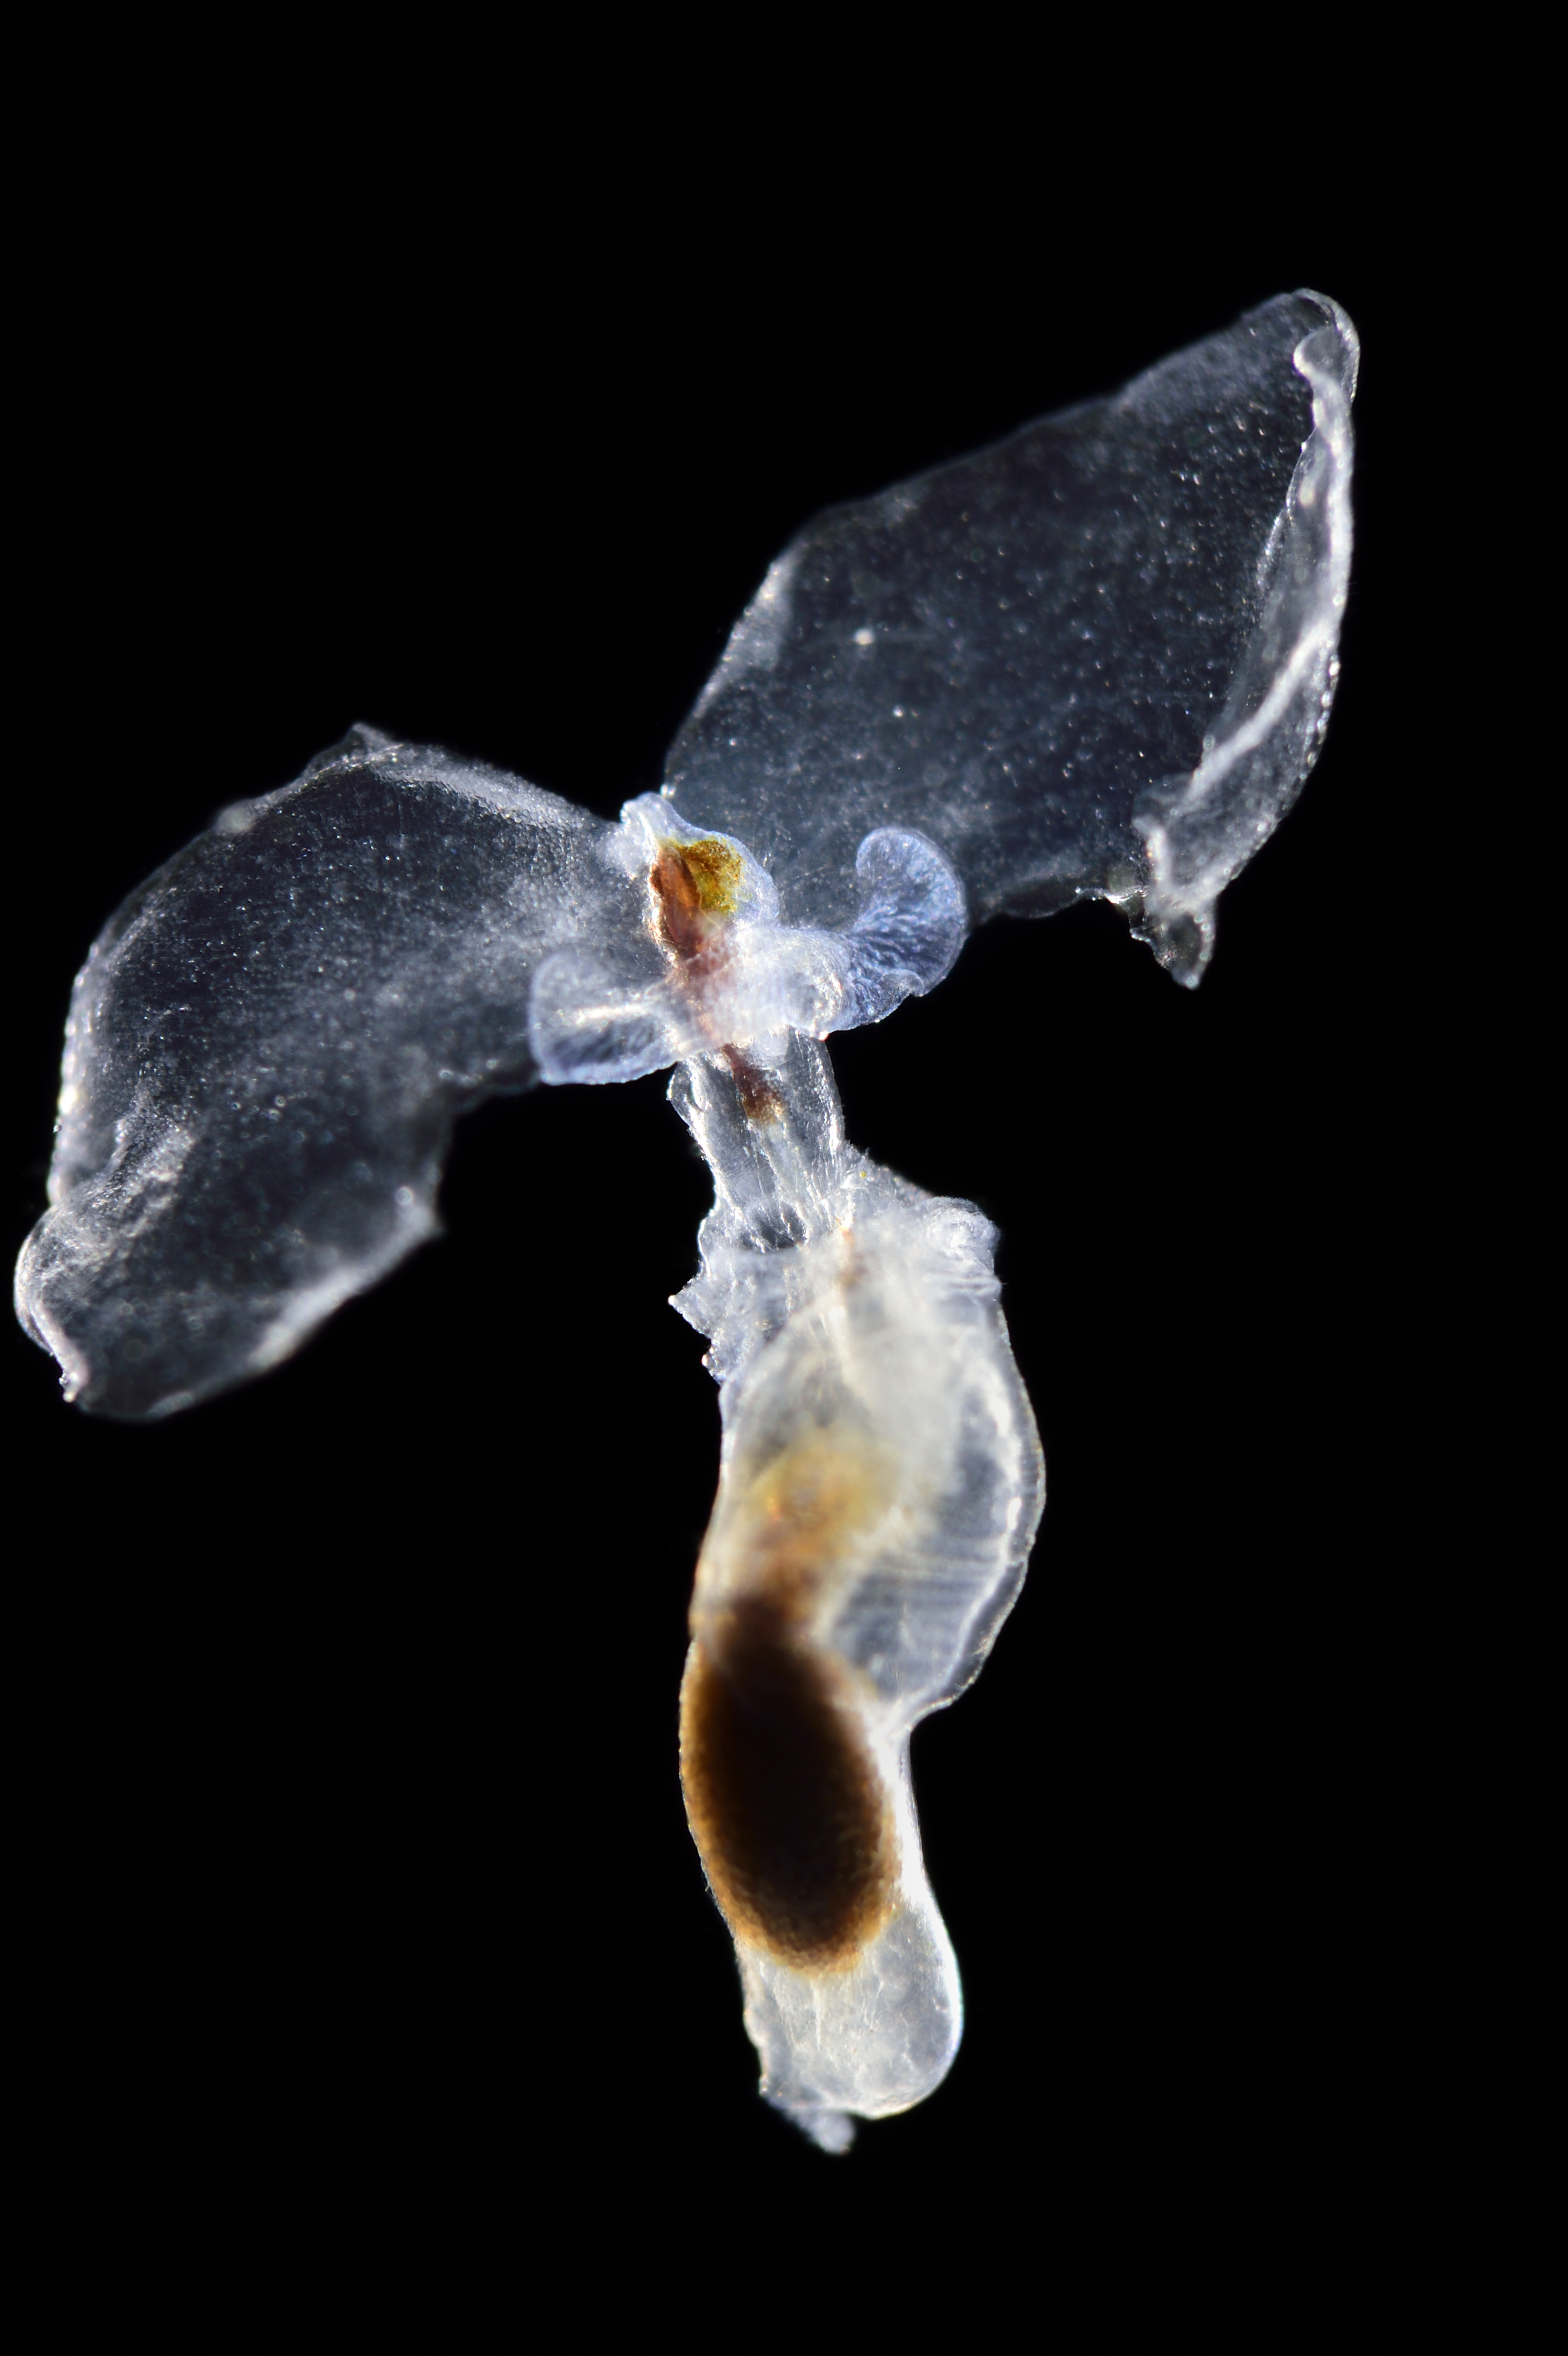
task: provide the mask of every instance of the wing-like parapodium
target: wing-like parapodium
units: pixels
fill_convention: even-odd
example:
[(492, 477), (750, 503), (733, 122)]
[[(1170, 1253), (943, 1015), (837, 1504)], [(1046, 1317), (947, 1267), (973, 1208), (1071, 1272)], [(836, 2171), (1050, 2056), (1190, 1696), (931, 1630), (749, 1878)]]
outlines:
[(614, 829), (512, 776), (360, 730), (284, 790), (232, 807), (131, 897), (96, 942), (72, 997), (48, 1210), (24, 1248), (16, 1280), (22, 1322), (61, 1361), (68, 1395), (111, 1415), (158, 1416), (234, 1383), (286, 1355), (342, 1300), (371, 1284), (435, 1229), (435, 1188), (455, 1115), (490, 1093), (530, 1086), (537, 1075), (526, 1032), (530, 978), (544, 956), (583, 937), (611, 943), (641, 936), (640, 907), (623, 872), (602, 855)]
[(936, 841), (962, 877), (973, 922), (993, 913), (1045, 914), (1086, 893), (1118, 900), (1177, 978), (1196, 981), (1210, 951), (1214, 899), (1284, 812), (1315, 756), (1327, 711), (1349, 559), (1349, 407), (1359, 348), (1349, 321), (1326, 297), (1281, 295), (1223, 333), (1163, 362), (1115, 396), (1035, 423), (992, 448), (816, 519), (774, 565), (670, 755), (665, 789), (693, 826), (722, 828), (746, 841), (776, 881), (785, 923), (840, 926), (854, 916), (856, 847), (874, 828), (916, 829)]

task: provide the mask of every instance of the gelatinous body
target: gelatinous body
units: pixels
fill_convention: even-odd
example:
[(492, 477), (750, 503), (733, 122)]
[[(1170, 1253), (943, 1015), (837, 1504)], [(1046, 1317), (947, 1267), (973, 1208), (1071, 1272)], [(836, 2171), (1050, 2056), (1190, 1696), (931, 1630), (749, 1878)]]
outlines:
[[(545, 960), (532, 982), (529, 1037), (542, 1074), (549, 1081), (619, 1082), (721, 1045), (743, 1052), (754, 1040), (793, 1030), (819, 1038), (885, 1016), (908, 996), (933, 988), (951, 968), (966, 932), (964, 893), (950, 863), (922, 835), (882, 829), (858, 846), (854, 869), (861, 906), (840, 930), (780, 923), (779, 895), (766, 869), (736, 840), (703, 833), (661, 797), (645, 796), (625, 807), (618, 838), (605, 852), (629, 874), (646, 876), (645, 944), (622, 935), (613, 961), (599, 946), (564, 948)], [(655, 942), (667, 953), (664, 968), (650, 972), (645, 949)]]
[(712, 1890), (734, 1934), (767, 2096), (828, 2147), (843, 2148), (853, 2117), (898, 2111), (929, 2093), (950, 2064), (962, 2025), (957, 1968), (922, 1864), (908, 1761), (912, 1727), (972, 1677), (1021, 1581), (1042, 1504), (1043, 1469), (1032, 1417), (1006, 1342), (991, 1262), (993, 1231), (971, 1205), (926, 1197), (849, 1146), (825, 1053), (797, 1019), (801, 976), (832, 978), (841, 1003), (855, 989), (867, 933), (882, 986), (903, 992), (945, 969), (962, 932), (962, 893), (941, 854), (916, 835), (874, 838), (856, 861), (875, 878), (856, 923), (836, 937), (784, 926), (768, 879), (742, 842), (697, 832), (668, 802), (647, 797), (624, 813), (621, 857), (646, 878), (643, 926), (665, 969), (620, 998), (585, 958), (567, 950), (540, 969), (531, 1036), (548, 1076), (600, 1076), (661, 1036), (693, 1043), (670, 1091), (714, 1173), (715, 1203), (701, 1231), (702, 1270), (675, 1304), (712, 1339), (709, 1363), (721, 1384), (725, 1435), (719, 1491), (696, 1572), (681, 1713), (682, 1772), (689, 1819)]
[(725, 1434), (719, 1493), (697, 1569), (682, 1714), (682, 1761), (689, 1818), (711, 1886), (734, 1933), (767, 2095), (828, 2148), (843, 2148), (852, 2115), (882, 2116), (923, 2098), (950, 2067), (962, 2027), (957, 1966), (923, 1869), (909, 1772), (908, 1739), (918, 1719), (954, 1697), (976, 1673), (1021, 1583), (1043, 1501), (1043, 1465), (1029, 1407), (1008, 1346), (991, 1262), (995, 1233), (970, 1205), (927, 1196), (857, 1154), (846, 1141), (823, 1050), (798, 1037), (784, 1040), (767, 1075), (780, 1111), (757, 1122), (721, 1056), (687, 1064), (671, 1091), (714, 1169), (716, 1201), (702, 1230), (702, 1270), (675, 1303), (712, 1341), (708, 1362), (721, 1380)]
[(674, 1304), (705, 1335), (725, 1417), (721, 1481), (695, 1578), (681, 1712), (682, 1771), (691, 1828), (736, 1949), (766, 2095), (828, 2149), (939, 2083), (961, 2033), (959, 1974), (922, 1863), (908, 1764), (911, 1730), (972, 1678), (1019, 1589), (1043, 1501), (1043, 1462), (1000, 1311), (990, 1226), (972, 1206), (909, 1187), (847, 1144), (823, 1040), (941, 982), (972, 922), (1108, 896), (1179, 980), (1197, 982), (1212, 950), (1216, 898), (1287, 809), (1323, 738), (1348, 577), (1355, 331), (1329, 300), (1284, 294), (1122, 390), (810, 524), (772, 567), (670, 753), (663, 792), (630, 800), (613, 827), (512, 777), (360, 729), (279, 792), (233, 805), (112, 917), (76, 981), (48, 1208), (18, 1259), (17, 1312), (83, 1407), (133, 1419), (169, 1414), (273, 1365), (434, 1230), (438, 1169), (456, 1115), (499, 1088), (626, 1079), (674, 1066), (670, 1095), (714, 1173), (699, 1271)]

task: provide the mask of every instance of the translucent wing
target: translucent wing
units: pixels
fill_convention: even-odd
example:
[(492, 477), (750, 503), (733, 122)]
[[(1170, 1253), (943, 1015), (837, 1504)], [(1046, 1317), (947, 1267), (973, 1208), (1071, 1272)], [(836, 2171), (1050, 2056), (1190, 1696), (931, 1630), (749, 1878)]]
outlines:
[(689, 822), (738, 835), (771, 872), (786, 922), (843, 925), (854, 913), (856, 846), (880, 826), (920, 830), (942, 848), (962, 878), (974, 922), (999, 911), (1044, 914), (1087, 892), (1122, 902), (1177, 977), (1194, 982), (1209, 955), (1214, 900), (1287, 808), (1315, 755), (1326, 714), (1349, 558), (1349, 402), (1359, 347), (1348, 318), (1326, 297), (1280, 296), (1223, 333), (1162, 363), (1117, 395), (1031, 425), (996, 446), (816, 519), (774, 565), (668, 758), (665, 789)]
[(519, 780), (360, 729), (285, 789), (231, 808), (131, 897), (95, 945), (72, 996), (48, 1210), (24, 1248), (16, 1280), (22, 1322), (61, 1361), (69, 1395), (117, 1416), (165, 1414), (285, 1357), (341, 1301), (374, 1282), (435, 1229), (434, 1194), (455, 1114), (495, 1090), (526, 1087), (538, 1076), (526, 1029), (530, 976), (542, 958), (585, 933), (614, 941), (640, 924), (626, 875), (600, 856), (613, 828)]

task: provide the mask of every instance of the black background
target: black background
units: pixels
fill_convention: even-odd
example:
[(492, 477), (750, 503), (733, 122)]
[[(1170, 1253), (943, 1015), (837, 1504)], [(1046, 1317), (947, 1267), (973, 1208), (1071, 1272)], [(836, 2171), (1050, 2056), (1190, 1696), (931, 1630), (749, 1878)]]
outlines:
[(41, 1208), (60, 1031), (72, 972), (118, 898), (229, 800), (284, 783), (356, 718), (485, 758), (605, 813), (657, 782), (661, 754), (770, 558), (807, 517), (1102, 390), (1284, 287), (1323, 287), (1362, 330), (1357, 552), (1336, 717), (1301, 804), (1224, 899), (1211, 972), (1184, 993), (1104, 907), (979, 935), (941, 991), (832, 1046), (852, 1136), (910, 1179), (976, 1200), (999, 1225), (1006, 1313), (1046, 1444), (1049, 1502), (1027, 1589), (978, 1687), (915, 1740), (927, 1858), (967, 1985), (966, 2042), (940, 2094), (829, 2161), (758, 2104), (728, 1947), (684, 1830), (673, 1761), (685, 1598), (716, 1468), (717, 1408), (696, 1337), (671, 1311), (710, 1190), (659, 1080), (494, 1103), (462, 1124), (441, 1201), (446, 1234), (264, 1381), (157, 1429), (114, 1428), (61, 1406), (49, 1362), (14, 1333), (5, 1377), (26, 1560), (16, 1612), (27, 2044), (46, 2086), (34, 2153), (48, 2212), (104, 2219), (144, 2199), (200, 2236), (246, 2218), (285, 2253), (371, 2210), (420, 2235), (455, 2213), (481, 2269), (588, 2215), (805, 2237), (823, 2227), (1029, 2236), (1070, 2273), (1087, 2247), (1375, 2237), (1412, 2083), (1406, 1888), (1427, 1839), (1399, 1728), (1414, 1574), (1401, 1528), (1411, 1229), (1402, 1213), (1426, 1001), (1401, 950), (1402, 699), (1409, 684), (1408, 430), (1421, 337), (1420, 223), (1359, 207), (1350, 165), (1366, 120), (1283, 196), (1154, 170), (1134, 204), (984, 134), (946, 150), (940, 74), (908, 134), (840, 124), (788, 173), (697, 126), (624, 153), (599, 129), (516, 172), (454, 121), (282, 120), (238, 159), (128, 145), (97, 179), (91, 232), (41, 248), (29, 310), (20, 694), (5, 1209), (16, 1244)]

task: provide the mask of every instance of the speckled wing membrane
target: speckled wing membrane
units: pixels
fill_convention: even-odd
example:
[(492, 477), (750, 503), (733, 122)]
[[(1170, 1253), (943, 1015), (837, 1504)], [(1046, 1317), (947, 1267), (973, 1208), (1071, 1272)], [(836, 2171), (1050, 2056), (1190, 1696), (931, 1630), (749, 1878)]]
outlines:
[(629, 887), (596, 854), (611, 827), (516, 779), (360, 728), (285, 789), (231, 808), (127, 900), (95, 944), (72, 993), (48, 1209), (23, 1248), (16, 1277), (22, 1323), (59, 1361), (68, 1395), (100, 1411), (130, 1418), (166, 1415), (285, 1357), (345, 1298), (376, 1281), (435, 1229), (435, 1195), (455, 1115), (492, 1092), (529, 1086), (538, 1076), (527, 1033), (528, 986), (541, 958), (584, 931), (610, 935)]
[(1278, 296), (1227, 331), (1164, 361), (1113, 397), (1038, 422), (993, 447), (815, 519), (774, 564), (667, 760), (667, 789), (690, 822), (739, 834), (771, 872), (788, 918), (843, 922), (856, 843), (876, 826), (917, 829), (946, 852), (963, 882), (973, 921), (998, 912), (1045, 914), (1086, 893), (1120, 902), (1179, 980), (1196, 980), (1211, 949), (1213, 901), (1284, 811), (1315, 755), (1326, 714), (1349, 560), (1349, 409), (1359, 348), (1348, 320), (1326, 297)]

